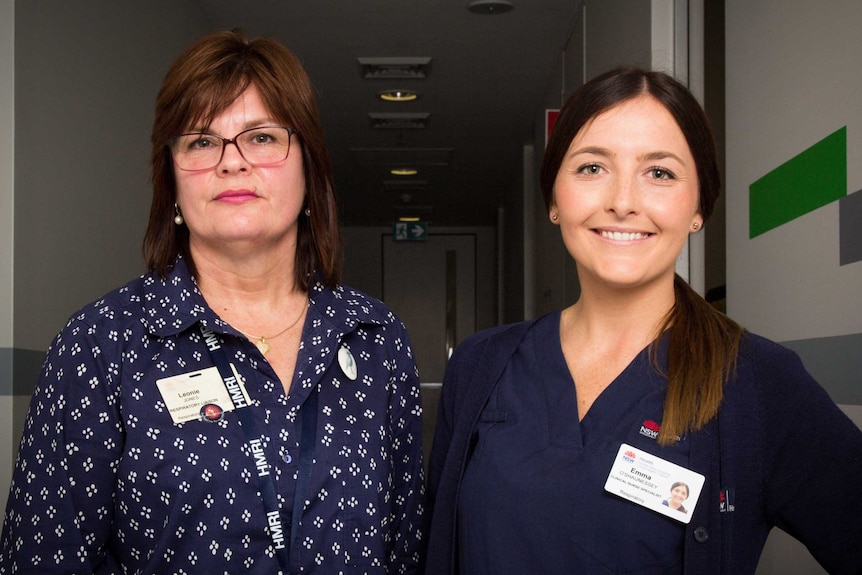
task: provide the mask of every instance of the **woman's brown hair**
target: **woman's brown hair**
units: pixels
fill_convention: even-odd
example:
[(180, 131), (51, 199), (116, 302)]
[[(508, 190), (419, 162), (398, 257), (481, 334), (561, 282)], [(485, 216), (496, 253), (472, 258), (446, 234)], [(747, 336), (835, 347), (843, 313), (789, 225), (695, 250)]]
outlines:
[[(668, 383), (664, 404), (664, 413), (658, 440), (661, 445), (671, 444), (686, 433), (700, 429), (717, 414), (722, 401), (724, 383), (733, 371), (743, 328), (710, 305), (677, 274), (674, 279), (675, 302), (656, 335), (668, 331), (667, 374)], [(540, 184), (547, 210), (554, 206), (554, 185), (559, 169), (572, 141), (585, 124), (610, 108), (642, 95), (649, 95), (661, 103), (673, 117), (684, 135), (695, 161), (699, 187), (699, 211), (705, 222), (710, 217), (720, 192), (720, 174), (717, 163), (714, 140), (708, 120), (701, 106), (686, 87), (667, 74), (630, 67), (623, 67), (606, 72), (583, 85), (571, 95), (562, 108), (554, 125), (542, 162)], [(654, 342), (652, 349), (654, 361), (657, 365), (657, 346)]]
[(205, 128), (252, 84), (256, 86), (266, 107), (276, 120), (295, 129), (302, 153), (306, 188), (305, 205), (311, 215), (300, 214), (295, 262), (295, 284), (307, 292), (315, 274), (325, 285), (332, 287), (341, 280), (341, 241), (331, 168), (311, 82), (298, 59), (281, 42), (265, 37), (249, 39), (240, 30), (215, 32), (201, 38), (188, 47), (171, 66), (164, 79), (156, 100), (151, 142), (152, 146), (151, 160), (153, 195), (149, 220), (143, 243), (144, 258), (148, 268), (164, 277), (179, 254), (185, 258), (192, 273), (197, 273), (190, 254), (188, 228), (173, 222), (176, 197), (174, 165), (168, 143), (170, 139), (192, 129)]

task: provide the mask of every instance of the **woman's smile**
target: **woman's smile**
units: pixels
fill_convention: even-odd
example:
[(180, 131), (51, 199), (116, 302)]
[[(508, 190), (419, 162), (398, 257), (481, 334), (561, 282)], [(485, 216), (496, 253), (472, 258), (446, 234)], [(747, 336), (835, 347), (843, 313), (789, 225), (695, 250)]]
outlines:
[(596, 230), (596, 233), (600, 234), (603, 238), (617, 242), (631, 242), (646, 239), (654, 235), (655, 234), (640, 232), (628, 232), (604, 230)]

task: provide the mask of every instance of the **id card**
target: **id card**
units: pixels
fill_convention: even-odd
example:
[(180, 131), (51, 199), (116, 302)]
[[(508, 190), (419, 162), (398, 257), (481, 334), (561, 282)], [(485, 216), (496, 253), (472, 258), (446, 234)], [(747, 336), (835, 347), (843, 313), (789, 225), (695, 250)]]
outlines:
[(251, 403), (247, 392), (232, 363), (230, 368), (235, 376), (228, 381), (223, 381), (216, 366), (157, 380), (156, 384), (164, 402), (175, 424), (206, 418), (212, 420), (223, 412), (247, 406)]
[(604, 487), (606, 491), (686, 524), (690, 521), (706, 477), (695, 472), (626, 444), (622, 444), (618, 452)]

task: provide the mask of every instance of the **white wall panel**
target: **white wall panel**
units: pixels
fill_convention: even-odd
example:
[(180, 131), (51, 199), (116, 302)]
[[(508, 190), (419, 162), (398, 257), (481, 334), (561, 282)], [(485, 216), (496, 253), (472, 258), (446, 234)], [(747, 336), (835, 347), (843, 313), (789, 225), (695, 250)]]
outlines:
[(749, 239), (749, 185), (840, 128), (847, 126), (848, 194), (862, 189), (862, 98), (862, 75), (854, 73), (862, 56), (862, 45), (858, 40), (859, 24), (862, 20), (862, 3), (850, 0), (815, 3), (729, 0), (726, 4), (727, 64), (727, 237), (728, 313), (753, 331), (779, 341), (862, 333), (862, 262), (839, 266), (838, 203), (830, 204), (757, 237)]

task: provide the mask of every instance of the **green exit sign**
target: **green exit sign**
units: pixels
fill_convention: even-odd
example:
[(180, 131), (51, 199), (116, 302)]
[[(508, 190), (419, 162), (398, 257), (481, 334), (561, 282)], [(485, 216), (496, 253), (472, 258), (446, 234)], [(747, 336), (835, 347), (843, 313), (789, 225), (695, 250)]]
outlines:
[(397, 242), (408, 241), (425, 241), (427, 238), (427, 222), (421, 221), (397, 221), (393, 223), (393, 240)]

